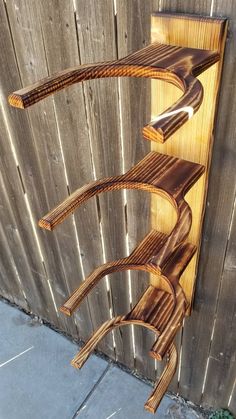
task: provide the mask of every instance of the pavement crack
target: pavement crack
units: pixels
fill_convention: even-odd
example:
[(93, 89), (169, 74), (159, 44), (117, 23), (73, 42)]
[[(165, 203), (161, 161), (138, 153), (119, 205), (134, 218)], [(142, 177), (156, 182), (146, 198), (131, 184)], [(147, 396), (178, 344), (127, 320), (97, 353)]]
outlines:
[(109, 362), (106, 368), (90, 391), (84, 400), (74, 414), (71, 419), (76, 419), (81, 411), (86, 407), (86, 404), (87, 402), (95, 391), (96, 389), (104, 378), (110, 368), (111, 363), (110, 365)]

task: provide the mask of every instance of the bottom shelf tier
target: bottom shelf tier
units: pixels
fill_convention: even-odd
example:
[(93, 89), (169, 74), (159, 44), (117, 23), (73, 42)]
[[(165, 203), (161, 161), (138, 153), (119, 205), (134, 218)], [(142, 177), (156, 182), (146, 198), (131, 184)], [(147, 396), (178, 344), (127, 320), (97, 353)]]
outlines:
[(81, 285), (69, 298), (61, 308), (62, 312), (70, 316), (89, 293), (93, 287), (97, 285), (100, 279), (110, 273), (127, 269), (144, 270), (154, 273), (160, 279), (158, 288), (150, 284), (137, 303), (128, 314), (118, 316), (110, 319), (100, 326), (70, 363), (76, 368), (81, 368), (100, 341), (104, 337), (115, 328), (131, 324), (146, 327), (155, 333), (156, 337), (155, 343), (148, 354), (160, 362), (167, 356), (167, 363), (162, 375), (156, 384), (152, 393), (145, 405), (146, 410), (154, 413), (166, 391), (175, 372), (177, 363), (177, 352), (173, 344), (174, 337), (182, 325), (188, 306), (184, 293), (179, 283), (181, 275), (187, 266), (197, 248), (189, 243), (183, 243), (176, 247), (160, 273), (159, 267), (153, 262), (153, 256), (157, 250), (161, 252), (162, 248), (164, 247), (168, 236), (153, 229), (133, 251), (129, 257), (117, 260), (103, 265), (90, 274)]

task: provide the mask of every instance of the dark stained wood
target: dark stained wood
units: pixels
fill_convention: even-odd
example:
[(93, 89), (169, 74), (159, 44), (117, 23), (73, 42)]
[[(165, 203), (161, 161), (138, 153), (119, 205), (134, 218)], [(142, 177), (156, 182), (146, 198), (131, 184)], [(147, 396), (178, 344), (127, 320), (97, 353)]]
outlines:
[(167, 364), (160, 378), (156, 383), (154, 387), (154, 389), (152, 393), (149, 397), (147, 401), (144, 406), (146, 410), (147, 410), (151, 413), (155, 413), (162, 399), (163, 395), (167, 390), (170, 383), (175, 373), (177, 366), (178, 359), (178, 355), (174, 344), (172, 343), (169, 348), (168, 350), (167, 357)]
[(138, 51), (131, 54), (124, 58), (107, 63), (89, 64), (77, 68), (65, 70), (55, 75), (44, 79), (30, 86), (13, 93), (9, 97), (9, 103), (13, 106), (20, 108), (25, 108), (66, 87), (81, 81), (105, 77), (145, 77), (164, 80), (173, 84), (184, 92), (182, 97), (155, 120), (150, 122), (143, 130), (144, 137), (150, 140), (164, 142), (199, 109), (203, 98), (203, 89), (201, 84), (196, 77), (220, 59), (218, 52), (187, 48), (182, 48), (158, 43), (154, 43)]
[[(153, 255), (160, 251), (164, 244), (167, 238), (167, 236), (154, 230), (149, 233), (131, 254), (131, 256), (108, 263), (96, 269), (84, 282), (80, 287), (76, 289), (67, 302), (61, 307), (61, 311), (67, 315), (71, 315), (81, 302), (89, 293), (93, 287), (97, 285), (101, 278), (113, 272), (125, 270), (142, 270), (150, 272), (156, 275), (160, 275), (159, 267), (153, 262)], [(162, 285), (173, 297), (175, 300), (175, 289), (178, 285), (179, 279), (183, 271), (191, 259), (196, 249), (195, 247), (188, 243), (189, 244), (184, 244), (177, 249), (164, 267), (160, 280)]]
[(176, 210), (178, 215), (178, 219), (175, 226), (160, 250), (152, 255), (152, 263), (156, 264), (161, 270), (174, 250), (188, 236), (191, 226), (191, 211), (188, 205), (184, 199), (185, 194), (204, 172), (204, 167), (195, 163), (188, 162), (171, 156), (164, 155), (154, 152), (150, 152), (144, 159), (131, 169), (125, 175), (104, 179), (85, 186), (76, 191), (69, 197), (39, 221), (40, 226), (49, 230), (53, 230), (56, 225), (60, 223), (81, 204), (91, 197), (104, 191), (114, 190), (123, 188), (140, 189), (159, 194), (170, 201)]
[[(106, 336), (109, 332), (118, 327), (131, 324), (144, 326), (154, 332), (158, 337), (157, 341), (150, 352), (151, 356), (160, 361), (166, 353), (170, 357), (170, 361), (164, 371), (145, 407), (148, 410), (154, 413), (169, 384), (171, 379), (175, 373), (177, 361), (177, 353), (172, 343), (174, 337), (180, 327), (188, 305), (183, 292), (181, 288), (178, 284), (180, 276), (185, 269), (194, 253), (195, 247), (189, 244), (183, 244), (176, 251), (173, 257), (168, 261), (164, 270), (162, 280), (168, 284), (167, 291), (155, 287), (150, 285), (130, 312), (123, 316), (118, 316), (104, 323), (94, 334), (75, 357), (72, 361), (72, 365), (77, 368), (81, 368), (84, 364), (101, 339)], [(152, 231), (142, 242), (129, 257), (98, 268), (70, 298), (61, 309), (65, 314), (70, 315), (78, 306), (99, 280), (101, 276), (116, 270), (131, 269), (141, 269), (150, 271), (155, 274), (159, 275), (159, 271), (155, 267), (150, 261), (150, 255), (162, 247), (165, 236), (164, 234)], [(172, 278), (173, 283), (169, 282), (169, 278)]]

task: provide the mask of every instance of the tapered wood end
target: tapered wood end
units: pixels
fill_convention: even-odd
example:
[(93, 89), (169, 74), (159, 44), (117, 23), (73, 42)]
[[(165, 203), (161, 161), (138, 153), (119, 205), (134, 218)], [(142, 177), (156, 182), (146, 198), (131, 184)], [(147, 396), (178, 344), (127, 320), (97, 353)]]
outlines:
[(155, 413), (157, 409), (154, 409), (151, 405), (150, 407), (147, 401), (144, 406), (145, 410), (146, 410), (150, 413), (155, 414)]
[(64, 306), (61, 306), (59, 310), (64, 314), (68, 316), (71, 316), (72, 315), (72, 311), (67, 307), (63, 305)]
[(13, 93), (8, 96), (8, 101), (11, 106), (14, 107), (22, 109), (25, 109), (27, 107), (23, 99), (19, 94)]
[(53, 226), (52, 225), (49, 221), (42, 218), (43, 219), (40, 219), (38, 223), (39, 227), (40, 227), (47, 230), (51, 231), (53, 230)]
[(75, 358), (70, 362), (71, 366), (72, 366), (77, 369), (81, 369), (82, 365), (80, 363), (76, 362), (76, 358)]
[(145, 139), (160, 143), (164, 143), (166, 140), (167, 139), (164, 132), (163, 132), (161, 128), (155, 129), (157, 128), (154, 128), (150, 125), (145, 125), (142, 131), (143, 136)]
[(149, 353), (150, 356), (155, 359), (159, 361), (162, 361), (163, 360), (163, 356), (162, 358), (161, 354), (154, 352), (156, 351), (150, 350)]

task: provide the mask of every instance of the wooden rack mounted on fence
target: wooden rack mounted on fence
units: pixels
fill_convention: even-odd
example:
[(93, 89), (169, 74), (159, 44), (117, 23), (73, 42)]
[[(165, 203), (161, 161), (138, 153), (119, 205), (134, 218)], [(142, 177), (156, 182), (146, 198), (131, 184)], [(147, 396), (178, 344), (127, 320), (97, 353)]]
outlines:
[[(200, 107), (204, 98), (208, 96), (208, 87), (202, 85), (197, 77), (215, 63), (213, 76), (215, 83), (212, 95), (212, 110), (206, 123), (210, 125), (209, 132), (202, 140), (206, 146), (203, 159), (198, 159), (193, 152), (191, 162), (181, 158), (178, 150), (173, 152), (177, 157), (152, 151), (125, 174), (96, 181), (77, 190), (38, 222), (40, 227), (51, 230), (91, 197), (102, 192), (121, 189), (138, 189), (148, 191), (169, 201), (177, 214), (177, 222), (168, 235), (153, 228), (128, 257), (107, 263), (95, 269), (61, 307), (62, 312), (70, 316), (101, 278), (113, 272), (125, 270), (145, 270), (153, 275), (150, 285), (130, 312), (107, 321), (98, 329), (72, 361), (73, 366), (80, 369), (91, 352), (102, 338), (114, 328), (130, 324), (141, 325), (153, 331), (157, 338), (150, 352), (151, 356), (160, 361), (167, 355), (167, 364), (162, 375), (144, 407), (151, 412), (155, 412), (175, 372), (178, 356), (173, 341), (192, 301), (192, 295), (189, 295), (188, 286), (181, 285), (181, 277), (197, 249), (199, 243), (209, 165), (203, 164), (210, 161), (211, 137), (224, 45), (227, 24), (225, 20), (162, 14), (158, 14), (153, 17), (152, 25), (160, 38), (165, 38), (165, 43), (155, 42), (141, 50), (115, 61), (83, 65), (79, 67), (66, 70), (41, 80), (30, 86), (13, 93), (9, 97), (10, 104), (16, 107), (25, 108), (66, 87), (78, 82), (92, 79), (110, 77), (143, 77), (162, 80), (174, 85), (184, 92), (181, 98), (143, 128), (143, 136), (147, 139), (163, 143), (177, 131)], [(191, 230), (192, 220), (191, 202), (186, 203), (185, 196), (203, 174), (202, 193), (199, 197), (199, 204), (202, 210), (198, 214), (199, 220), (192, 245), (186, 241)], [(179, 40), (168, 46), (173, 36), (173, 29), (169, 24), (174, 23)], [(202, 48), (196, 47), (196, 34), (203, 37)], [(194, 138), (196, 133), (192, 132), (190, 140), (192, 149), (195, 149)], [(188, 279), (193, 289), (195, 276)], [(187, 42), (192, 43), (195, 48), (188, 48)]]

